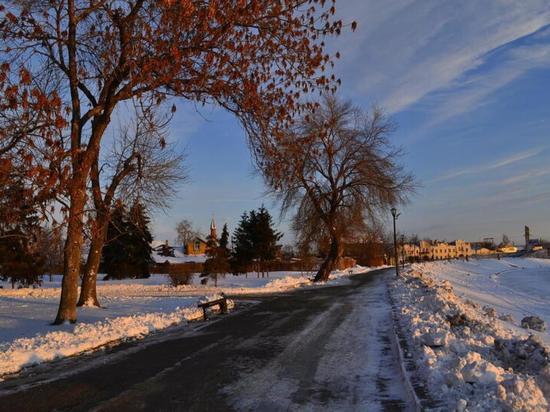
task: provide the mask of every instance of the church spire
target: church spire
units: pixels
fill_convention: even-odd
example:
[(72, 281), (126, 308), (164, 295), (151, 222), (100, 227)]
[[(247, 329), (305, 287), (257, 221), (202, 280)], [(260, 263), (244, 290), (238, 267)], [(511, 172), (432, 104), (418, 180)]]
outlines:
[(216, 224), (213, 216), (212, 218), (210, 228), (210, 235), (212, 239), (217, 240), (217, 231)]

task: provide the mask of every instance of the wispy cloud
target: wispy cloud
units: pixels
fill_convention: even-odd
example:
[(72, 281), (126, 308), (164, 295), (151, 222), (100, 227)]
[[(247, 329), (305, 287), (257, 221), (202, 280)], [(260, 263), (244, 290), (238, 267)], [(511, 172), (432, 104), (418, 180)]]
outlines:
[(534, 170), (528, 172), (512, 176), (508, 178), (498, 181), (498, 184), (506, 186), (509, 185), (520, 183), (540, 177), (550, 175), (550, 169)]
[[(354, 19), (359, 16), (359, 31), (346, 44), (343, 70), (351, 93), (368, 96), (379, 103), (387, 110), (394, 113), (410, 107), (432, 93), (452, 87), (465, 85), (456, 83), (464, 74), (482, 65), (486, 56), (496, 50), (517, 40), (538, 32), (550, 23), (550, 3), (546, 0), (516, 1), (486, 0), (482, 2), (475, 0), (463, 0), (458, 8), (455, 0), (394, 0), (389, 8), (387, 0), (366, 0), (359, 6), (354, 2), (340, 7), (344, 18)], [(459, 100), (453, 95), (454, 105), (450, 103), (440, 111), (440, 115), (450, 117), (464, 112), (493, 91), (509, 83), (530, 67), (529, 63), (539, 66), (539, 62), (511, 56), (510, 61), (512, 67), (491, 75), (489, 80), (478, 77), (471, 89), (465, 90)], [(524, 62), (521, 67), (514, 66), (517, 59)]]
[(512, 49), (499, 58), (499, 65), (474, 75), (466, 75), (459, 81), (454, 82), (451, 86), (433, 97), (433, 107), (429, 122), (424, 127), (430, 127), (441, 123), (450, 118), (475, 110), (488, 102), (488, 98), (495, 92), (519, 78), (529, 71), (540, 68), (550, 68), (550, 44), (538, 44), (527, 46), (523, 46)]
[(430, 183), (435, 183), (449, 180), (468, 175), (474, 175), (508, 166), (533, 157), (541, 153), (544, 149), (539, 148), (515, 154), (505, 158), (500, 159), (487, 165), (468, 167), (462, 169), (451, 171), (443, 175), (437, 177), (431, 180)]

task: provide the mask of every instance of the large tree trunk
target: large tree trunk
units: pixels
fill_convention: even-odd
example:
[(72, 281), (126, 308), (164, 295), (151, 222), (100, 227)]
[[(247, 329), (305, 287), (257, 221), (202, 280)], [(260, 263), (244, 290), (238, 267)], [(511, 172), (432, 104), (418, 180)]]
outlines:
[(86, 199), (86, 179), (76, 179), (72, 182), (71, 199), (67, 230), (67, 236), (64, 249), (64, 266), (60, 302), (58, 312), (55, 320), (53, 324), (57, 325), (68, 321), (72, 323), (76, 322), (76, 306), (78, 295), (78, 279), (80, 274), (81, 258), (81, 249), (83, 242), (83, 216)]
[(330, 273), (335, 269), (342, 252), (340, 241), (336, 235), (331, 238), (331, 243), (329, 251), (325, 260), (322, 264), (317, 273), (314, 279), (314, 282), (324, 282), (328, 281)]
[(101, 217), (97, 217), (93, 222), (91, 243), (84, 271), (81, 287), (80, 295), (77, 306), (90, 306), (101, 307), (97, 296), (97, 290), (96, 286), (97, 282), (97, 276), (101, 258), (101, 254), (105, 241), (108, 224), (108, 219)]

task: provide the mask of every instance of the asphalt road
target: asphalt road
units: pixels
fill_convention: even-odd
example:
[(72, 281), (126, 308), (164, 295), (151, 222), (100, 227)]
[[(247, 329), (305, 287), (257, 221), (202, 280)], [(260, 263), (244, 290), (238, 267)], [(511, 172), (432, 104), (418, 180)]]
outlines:
[(281, 295), (257, 298), (258, 304), (237, 301), (238, 311), (189, 328), (176, 328), (171, 331), (87, 356), (33, 368), (20, 377), (0, 384), (0, 411), (127, 411), (220, 411), (243, 410), (266, 411), (323, 410), (392, 411), (407, 410), (405, 392), (390, 345), (389, 332), (391, 325), (385, 282), (392, 273), (386, 270), (355, 276), (349, 284), (315, 289), (301, 290)]

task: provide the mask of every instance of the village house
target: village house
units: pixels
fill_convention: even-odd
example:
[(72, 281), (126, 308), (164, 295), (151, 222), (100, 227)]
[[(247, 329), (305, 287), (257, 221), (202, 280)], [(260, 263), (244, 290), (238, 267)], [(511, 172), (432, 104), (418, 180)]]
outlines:
[(207, 243), (205, 240), (199, 237), (195, 237), (187, 242), (184, 246), (184, 254), (192, 256), (203, 255), (206, 253)]
[[(182, 246), (185, 254), (190, 256), (205, 255), (207, 251), (208, 242), (200, 237), (195, 237)], [(210, 225), (210, 238), (217, 240), (217, 226), (213, 218)]]

